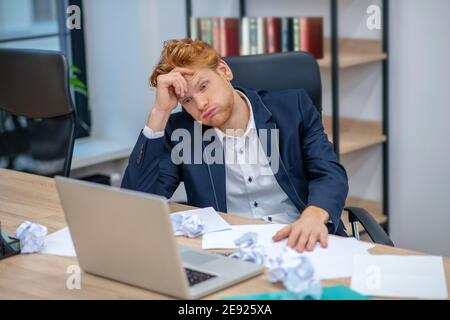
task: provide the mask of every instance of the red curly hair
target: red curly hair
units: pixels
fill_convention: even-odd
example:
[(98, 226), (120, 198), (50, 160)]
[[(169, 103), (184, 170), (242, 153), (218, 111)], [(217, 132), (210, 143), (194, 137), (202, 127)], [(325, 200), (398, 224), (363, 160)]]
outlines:
[(159, 62), (155, 67), (149, 81), (151, 86), (156, 87), (157, 85), (157, 77), (162, 74), (166, 74), (172, 71), (176, 67), (196, 66), (197, 67), (207, 67), (215, 71), (221, 58), (213, 48), (205, 42), (200, 40), (192, 40), (190, 37), (178, 40), (176, 39), (165, 41)]

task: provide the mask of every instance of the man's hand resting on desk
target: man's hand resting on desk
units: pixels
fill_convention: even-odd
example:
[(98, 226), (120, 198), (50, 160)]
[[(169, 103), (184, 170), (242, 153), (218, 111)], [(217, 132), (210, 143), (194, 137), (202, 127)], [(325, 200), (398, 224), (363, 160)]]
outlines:
[(279, 241), (287, 237), (288, 237), (288, 246), (302, 253), (305, 249), (308, 251), (312, 251), (317, 241), (321, 243), (322, 248), (326, 248), (328, 244), (328, 231), (326, 224), (329, 219), (329, 214), (324, 210), (318, 207), (312, 206), (308, 206), (302, 213), (300, 219), (278, 231), (273, 237), (273, 241)]

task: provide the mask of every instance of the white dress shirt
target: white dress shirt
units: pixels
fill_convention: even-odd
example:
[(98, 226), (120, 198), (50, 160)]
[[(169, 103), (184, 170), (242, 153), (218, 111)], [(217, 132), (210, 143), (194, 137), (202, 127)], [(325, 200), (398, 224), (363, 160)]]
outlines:
[[(251, 104), (245, 94), (238, 90), (235, 91), (244, 99), (249, 109), (250, 115), (246, 130), (242, 136), (238, 136), (228, 135), (215, 127), (214, 129), (219, 140), (223, 142), (225, 164), (226, 184), (226, 194), (227, 212), (244, 217), (260, 219), (275, 223), (284, 223), (289, 224), (299, 219), (299, 211), (281, 188), (272, 172), (269, 162), (258, 137)], [(165, 132), (155, 132), (146, 126), (143, 131), (144, 136), (150, 139), (158, 138), (163, 136)]]

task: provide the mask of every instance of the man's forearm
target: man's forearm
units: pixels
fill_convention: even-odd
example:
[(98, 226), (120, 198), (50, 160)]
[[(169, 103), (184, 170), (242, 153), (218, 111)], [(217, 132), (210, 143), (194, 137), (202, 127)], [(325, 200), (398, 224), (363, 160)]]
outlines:
[(162, 111), (160, 110), (156, 107), (154, 107), (151, 112), (148, 118), (147, 125), (147, 126), (155, 132), (164, 131), (166, 127), (168, 120), (170, 116), (170, 112)]

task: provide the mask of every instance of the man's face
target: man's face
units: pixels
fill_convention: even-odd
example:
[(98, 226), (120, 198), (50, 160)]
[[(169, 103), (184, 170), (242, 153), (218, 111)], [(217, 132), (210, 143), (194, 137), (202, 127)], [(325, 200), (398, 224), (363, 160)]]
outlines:
[(179, 100), (187, 112), (196, 120), (201, 122), (205, 125), (213, 127), (221, 127), (230, 117), (233, 109), (234, 101), (234, 90), (229, 82), (233, 77), (231, 71), (225, 62), (221, 61), (215, 72), (208, 68), (204, 68), (186, 67), (196, 72), (191, 76), (185, 76), (188, 87), (188, 91), (186, 95)]

